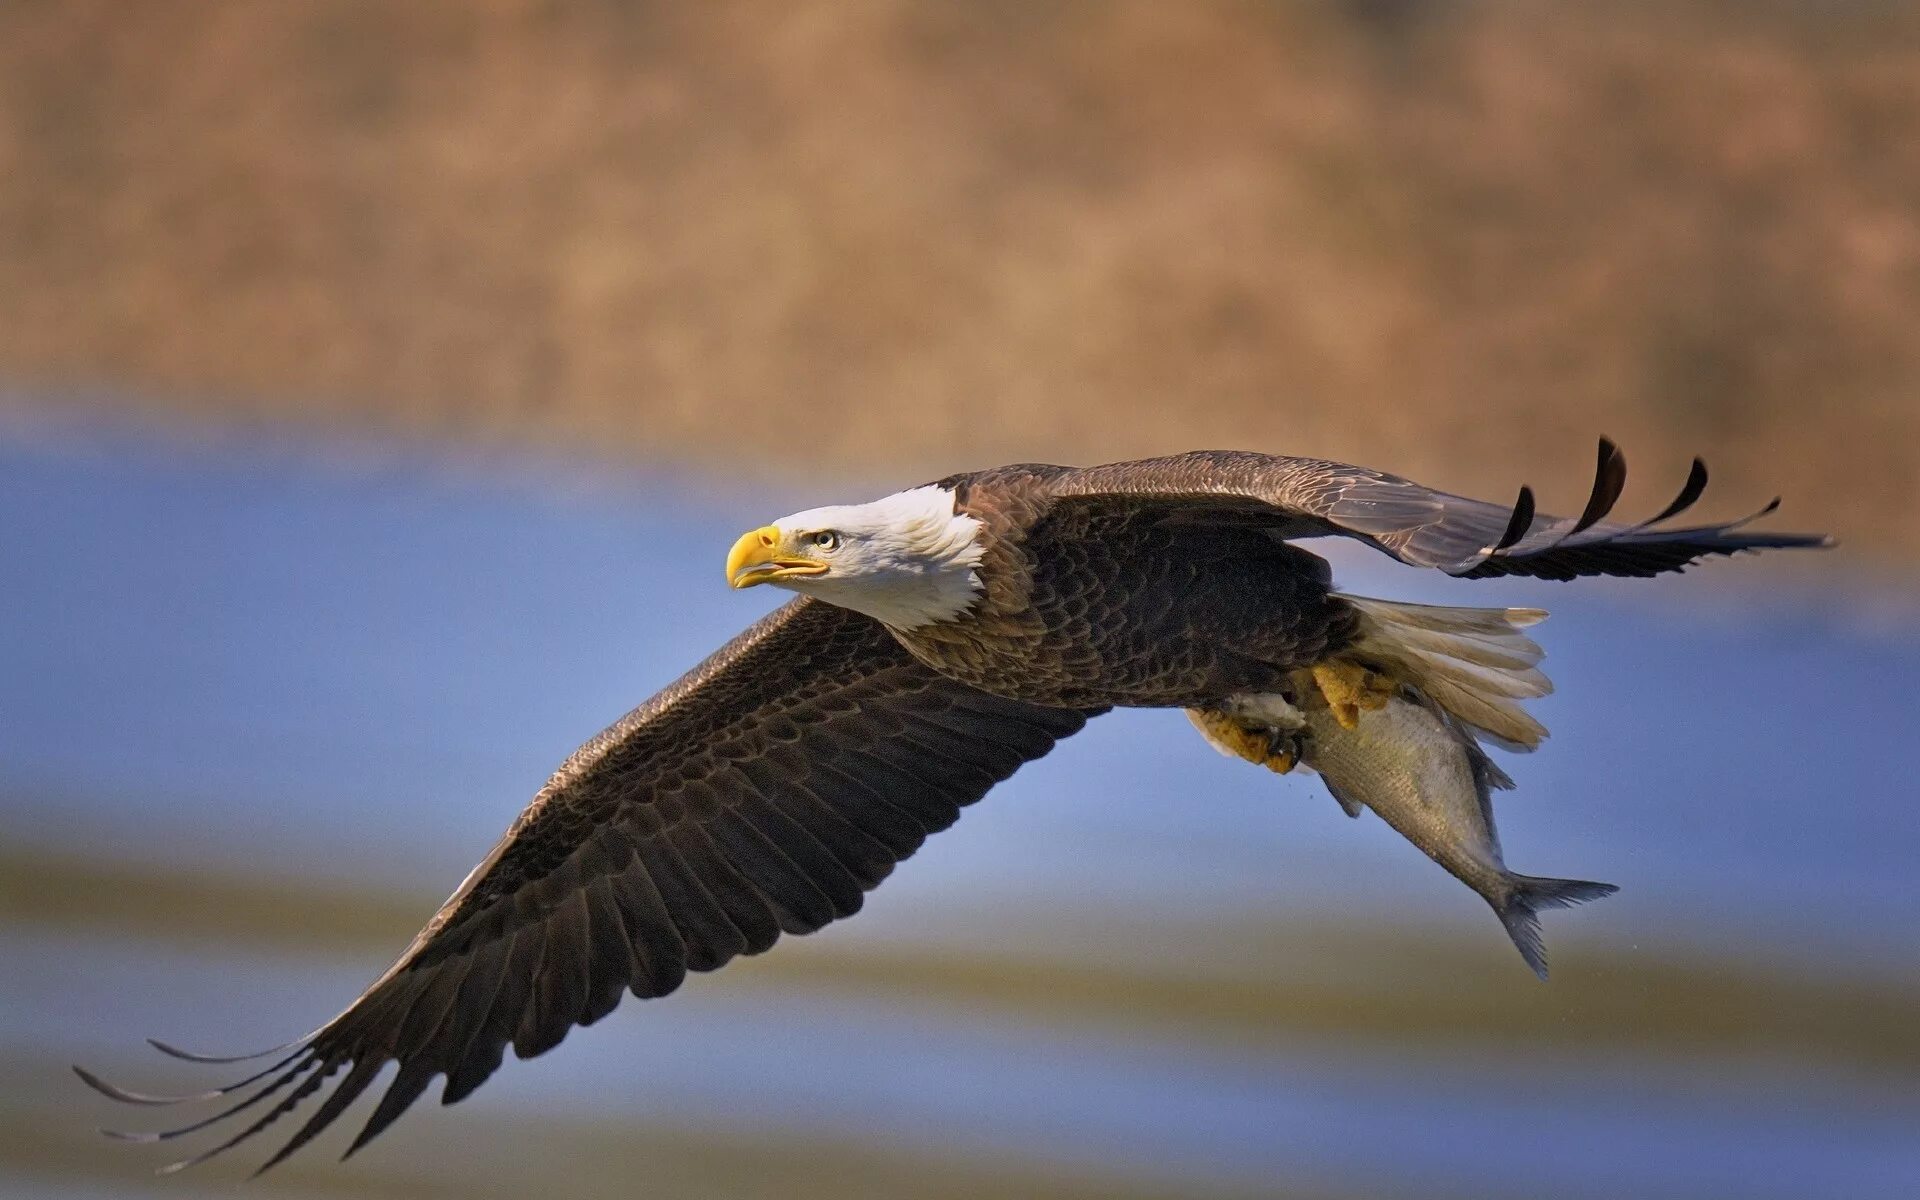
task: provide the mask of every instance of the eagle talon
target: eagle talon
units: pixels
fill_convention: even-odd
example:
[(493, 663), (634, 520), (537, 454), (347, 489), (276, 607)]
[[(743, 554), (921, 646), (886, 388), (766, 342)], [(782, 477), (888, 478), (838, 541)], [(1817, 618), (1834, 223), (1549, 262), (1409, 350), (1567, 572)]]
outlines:
[(1207, 740), (1224, 753), (1267, 768), (1279, 774), (1288, 774), (1301, 762), (1304, 744), (1298, 731), (1286, 729), (1216, 709), (1187, 709), (1189, 717)]
[(1310, 668), (1313, 680), (1337, 722), (1343, 729), (1357, 729), (1360, 712), (1382, 709), (1396, 690), (1396, 685), (1384, 676), (1356, 662), (1336, 659), (1315, 664)]
[(1279, 774), (1288, 774), (1301, 762), (1304, 751), (1303, 739), (1298, 732), (1269, 728), (1267, 732), (1267, 751), (1261, 761), (1267, 768)]

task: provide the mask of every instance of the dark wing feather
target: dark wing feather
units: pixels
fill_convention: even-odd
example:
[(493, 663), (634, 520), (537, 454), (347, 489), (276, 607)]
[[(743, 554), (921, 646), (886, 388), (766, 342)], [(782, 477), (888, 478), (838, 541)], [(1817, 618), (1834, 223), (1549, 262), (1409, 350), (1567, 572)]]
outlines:
[(1405, 563), (1472, 578), (1512, 574), (1564, 580), (1587, 575), (1649, 576), (1682, 568), (1705, 557), (1758, 549), (1827, 546), (1832, 539), (1813, 534), (1750, 532), (1746, 527), (1779, 503), (1737, 521), (1674, 528), (1664, 524), (1697, 501), (1706, 486), (1706, 468), (1697, 458), (1681, 494), (1655, 518), (1633, 525), (1605, 521), (1625, 485), (1625, 459), (1611, 442), (1602, 438), (1594, 484), (1578, 519), (1535, 513), (1531, 489), (1522, 488), (1514, 505), (1498, 505), (1441, 492), (1390, 474), (1324, 460), (1228, 451), (1208, 451), (1059, 472), (1049, 483), (1055, 495), (1068, 500), (1124, 506), (1209, 510), (1267, 519), (1285, 537), (1339, 534), (1364, 540)]
[(337, 1018), (283, 1051), (277, 1066), (229, 1087), (171, 1099), (126, 1092), (81, 1070), (82, 1080), (115, 1099), (138, 1104), (217, 1098), (254, 1083), (258, 1090), (214, 1117), (161, 1133), (117, 1135), (139, 1141), (170, 1140), (274, 1101), (251, 1125), (179, 1167), (230, 1149), (296, 1108), (344, 1069), (344, 1078), (262, 1170), (301, 1147), (341, 1115), (389, 1061), (400, 1068), (349, 1153), (382, 1131), (443, 1074), (445, 1104), (466, 1097), (498, 1068), (509, 1043), (521, 1058), (539, 1054), (612, 1010), (625, 990), (649, 998), (672, 992), (689, 970), (709, 970), (771, 946), (781, 931), (803, 934), (859, 909), (864, 892), (1000, 780), (1082, 727), (1090, 713), (1003, 700), (944, 679), (911, 658), (880, 625), (859, 614), (802, 599), (772, 614), (571, 756), (391, 968)]

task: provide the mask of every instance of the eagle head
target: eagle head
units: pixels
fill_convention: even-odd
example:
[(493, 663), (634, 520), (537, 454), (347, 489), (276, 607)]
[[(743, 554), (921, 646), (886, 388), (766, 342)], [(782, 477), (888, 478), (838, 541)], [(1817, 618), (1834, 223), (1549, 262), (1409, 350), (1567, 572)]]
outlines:
[(973, 606), (982, 587), (978, 569), (984, 549), (979, 519), (956, 511), (952, 490), (931, 485), (900, 492), (866, 504), (817, 508), (799, 512), (740, 536), (727, 559), (727, 578), (734, 589), (769, 583), (871, 616), (892, 628), (905, 630), (958, 617)]

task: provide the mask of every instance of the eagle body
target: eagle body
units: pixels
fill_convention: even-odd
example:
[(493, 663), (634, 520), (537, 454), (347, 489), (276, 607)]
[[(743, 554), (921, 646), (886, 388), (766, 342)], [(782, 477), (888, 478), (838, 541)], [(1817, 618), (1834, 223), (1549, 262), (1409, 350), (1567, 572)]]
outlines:
[(771, 584), (800, 593), (570, 755), (393, 964), (345, 1009), (308, 1035), (261, 1055), (209, 1059), (154, 1044), (173, 1056), (204, 1062), (271, 1061), (239, 1082), (179, 1097), (134, 1094), (75, 1068), (97, 1091), (138, 1106), (222, 1100), (223, 1109), (173, 1130), (115, 1136), (160, 1143), (251, 1113), (229, 1136), (170, 1170), (237, 1146), (335, 1084), (262, 1169), (283, 1160), (339, 1118), (391, 1063), (398, 1067), (347, 1153), (360, 1149), (442, 1078), (444, 1104), (465, 1098), (500, 1066), (507, 1049), (530, 1058), (612, 1011), (623, 996), (664, 997), (686, 978), (857, 912), (867, 892), (991, 788), (1111, 707), (1183, 708), (1215, 748), (1281, 772), (1305, 761), (1350, 813), (1369, 807), (1489, 900), (1535, 971), (1546, 971), (1534, 910), (1607, 895), (1608, 885), (1513, 875), (1500, 860), (1487, 793), (1511, 784), (1478, 743), (1528, 750), (1546, 733), (1521, 704), (1548, 691), (1538, 647), (1519, 630), (1545, 615), (1537, 610), (1435, 608), (1337, 594), (1326, 561), (1292, 543), (1305, 537), (1353, 537), (1405, 563), (1464, 577), (1654, 576), (1718, 554), (1828, 544), (1824, 537), (1748, 530), (1750, 520), (1675, 527), (1706, 486), (1698, 460), (1679, 495), (1654, 519), (1627, 525), (1606, 520), (1624, 482), (1624, 460), (1603, 440), (1590, 499), (1576, 518), (1538, 513), (1525, 487), (1511, 506), (1472, 500), (1347, 463), (1234, 451), (1207, 451), (1087, 468), (1023, 464), (960, 475), (863, 504), (806, 510), (742, 535), (726, 559), (733, 588)]
[(1228, 515), (1205, 521), (1178, 512), (1087, 503), (1062, 494), (1062, 483), (1074, 478), (1069, 467), (1022, 465), (949, 478), (934, 486), (952, 491), (954, 509), (981, 522), (980, 601), (954, 620), (892, 631), (913, 656), (943, 676), (1007, 698), (1071, 708), (1207, 706), (1239, 694), (1277, 691), (1292, 671), (1322, 659), (1352, 639), (1354, 612), (1332, 592), (1328, 563), (1251, 522)]

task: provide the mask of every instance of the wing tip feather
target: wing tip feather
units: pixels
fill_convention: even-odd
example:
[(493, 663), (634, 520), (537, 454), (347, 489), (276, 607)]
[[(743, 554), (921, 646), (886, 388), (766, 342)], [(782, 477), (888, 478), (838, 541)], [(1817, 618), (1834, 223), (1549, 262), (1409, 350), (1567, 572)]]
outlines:
[(1519, 542), (1531, 528), (1536, 510), (1534, 495), (1530, 486), (1522, 484), (1510, 515), (1508, 525), (1498, 540), (1482, 551), (1478, 558), (1482, 558), (1499, 555)]
[(90, 1089), (114, 1101), (125, 1104), (148, 1106), (162, 1106), (211, 1098), (217, 1095), (217, 1091), (178, 1095), (159, 1095), (136, 1092), (111, 1083), (98, 1075), (77, 1064), (70, 1064), (70, 1070)]
[(1603, 436), (1599, 440), (1598, 455), (1594, 480), (1588, 501), (1582, 513), (1572, 528), (1557, 541), (1580, 534), (1596, 524), (1611, 512), (1624, 488), (1626, 477), (1626, 465), (1624, 455), (1610, 438)]
[(255, 1060), (288, 1050), (300, 1044), (299, 1040), (289, 1041), (263, 1050), (245, 1054), (225, 1056), (205, 1054), (183, 1050), (157, 1038), (146, 1038), (147, 1044), (166, 1055), (180, 1060), (203, 1064), (224, 1065)]
[(1611, 438), (1600, 438), (1594, 486), (1582, 515), (1562, 531), (1531, 539), (1525, 535), (1535, 517), (1530, 489), (1524, 487), (1500, 539), (1467, 559), (1444, 567), (1451, 574), (1474, 579), (1513, 573), (1563, 581), (1594, 573), (1645, 577), (1684, 569), (1707, 557), (1782, 548), (1831, 548), (1839, 542), (1825, 534), (1742, 534), (1741, 529), (1775, 512), (1782, 502), (1778, 495), (1753, 514), (1729, 521), (1675, 530), (1663, 524), (1693, 506), (1704, 492), (1709, 476), (1704, 458), (1692, 458), (1688, 476), (1675, 498), (1655, 516), (1629, 526), (1600, 524), (1617, 501), (1625, 480), (1625, 457)]

